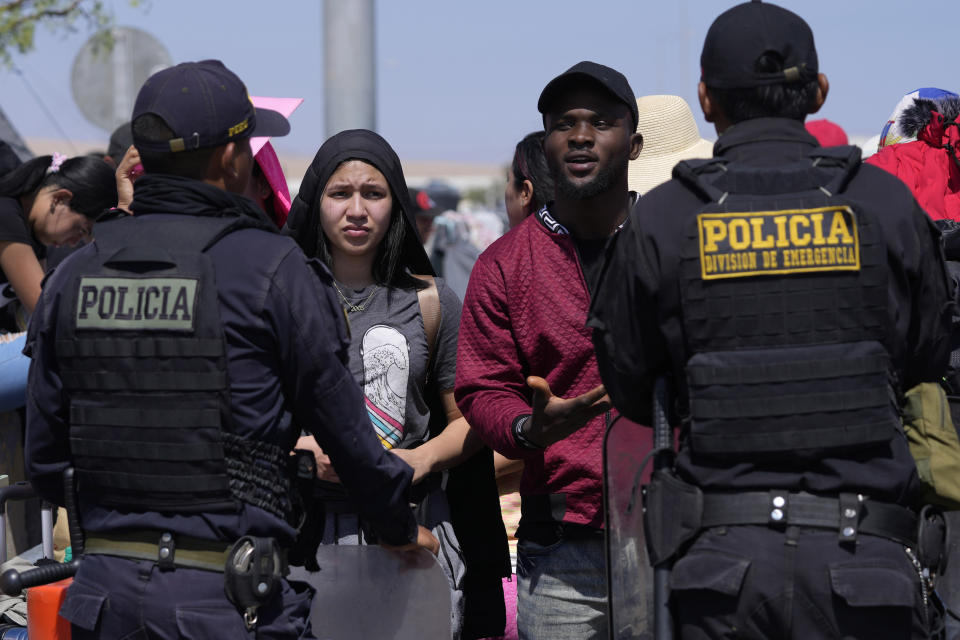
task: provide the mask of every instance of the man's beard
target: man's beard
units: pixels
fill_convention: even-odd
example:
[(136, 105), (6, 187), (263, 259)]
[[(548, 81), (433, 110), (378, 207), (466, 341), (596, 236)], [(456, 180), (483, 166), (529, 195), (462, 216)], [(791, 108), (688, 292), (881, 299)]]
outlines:
[[(591, 198), (607, 191), (616, 180), (622, 175), (623, 171), (617, 171), (617, 167), (610, 165), (598, 170), (592, 179), (585, 183), (575, 184), (559, 169), (551, 171), (558, 195), (567, 200), (582, 200)], [(624, 172), (627, 166), (624, 165)]]

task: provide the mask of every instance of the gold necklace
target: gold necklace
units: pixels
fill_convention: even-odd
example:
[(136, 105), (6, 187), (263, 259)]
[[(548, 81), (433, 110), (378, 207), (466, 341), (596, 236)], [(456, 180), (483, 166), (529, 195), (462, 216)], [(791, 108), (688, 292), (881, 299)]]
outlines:
[(335, 280), (332, 282), (348, 312), (361, 312), (365, 310), (366, 306), (379, 289), (380, 285), (374, 285), (374, 287), (370, 294), (359, 304), (352, 304), (345, 296)]

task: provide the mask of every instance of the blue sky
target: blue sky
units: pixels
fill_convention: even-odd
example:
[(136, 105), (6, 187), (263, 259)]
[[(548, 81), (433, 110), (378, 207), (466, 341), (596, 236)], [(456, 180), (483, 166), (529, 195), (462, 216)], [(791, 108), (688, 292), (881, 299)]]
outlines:
[[(542, 126), (535, 102), (545, 82), (581, 59), (592, 59), (623, 71), (637, 95), (671, 93), (685, 97), (699, 117), (695, 94), (703, 36), (715, 16), (735, 3), (715, 0), (478, 0), (376, 0), (378, 128), (405, 160), (507, 163), (517, 139)], [(107, 0), (119, 24), (148, 30), (164, 44), (175, 62), (219, 57), (244, 80), (251, 94), (306, 98), (292, 118), (292, 135), (274, 142), (279, 152), (312, 155), (326, 137), (323, 118), (322, 0), (152, 0), (134, 8), (125, 0)], [(831, 81), (831, 93), (820, 115), (841, 124), (850, 134), (877, 134), (902, 94), (921, 86), (957, 87), (956, 0), (927, 0), (921, 4), (880, 0), (782, 0), (780, 4), (799, 13), (813, 26), (822, 68)], [(88, 123), (72, 101), (69, 79), (73, 59), (89, 33), (51, 34), (40, 28), (35, 51), (14, 57), (21, 74), (0, 69), (0, 106), (25, 137), (59, 137), (57, 130), (26, 86), (28, 81), (62, 129), (75, 140), (106, 140), (108, 134)], [(701, 136), (715, 138), (712, 128), (700, 119)]]

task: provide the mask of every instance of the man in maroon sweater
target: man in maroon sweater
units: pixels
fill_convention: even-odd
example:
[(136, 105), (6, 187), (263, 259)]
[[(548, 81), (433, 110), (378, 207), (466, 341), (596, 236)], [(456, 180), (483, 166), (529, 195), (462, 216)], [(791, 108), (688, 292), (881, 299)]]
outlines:
[(475, 263), (465, 297), (459, 339), (456, 399), (465, 417), (486, 443), (507, 457), (526, 462), (521, 486), (522, 516), (518, 532), (518, 626), (520, 638), (605, 638), (607, 634), (601, 467), (604, 428), (611, 418), (609, 401), (601, 384), (589, 328), (585, 327), (591, 289), (601, 267), (605, 241), (621, 227), (634, 200), (627, 186), (627, 163), (639, 155), (643, 138), (635, 132), (638, 114), (634, 94), (623, 74), (594, 62), (581, 62), (548, 83), (538, 102), (546, 133), (544, 148), (556, 185), (556, 199), (490, 246)]

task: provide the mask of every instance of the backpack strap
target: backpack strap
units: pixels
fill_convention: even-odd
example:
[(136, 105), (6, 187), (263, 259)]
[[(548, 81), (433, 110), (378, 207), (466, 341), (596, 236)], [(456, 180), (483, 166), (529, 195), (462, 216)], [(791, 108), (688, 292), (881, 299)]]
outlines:
[(682, 182), (703, 200), (716, 202), (724, 198), (725, 192), (712, 184), (717, 175), (727, 171), (726, 165), (727, 161), (723, 158), (711, 158), (709, 159), (697, 159), (682, 161), (675, 166), (672, 173), (672, 177)]
[(439, 328), (442, 318), (442, 309), (439, 299), (438, 290), (434, 276), (412, 274), (417, 278), (427, 283), (428, 287), (417, 291), (419, 305), (425, 331), (428, 351), (428, 378), (432, 367)]
[(832, 194), (840, 193), (845, 190), (847, 185), (862, 163), (862, 153), (859, 147), (852, 145), (845, 146), (823, 147), (816, 148), (808, 155), (813, 161), (814, 166), (825, 168), (837, 168), (836, 173), (828, 183), (822, 187)]

